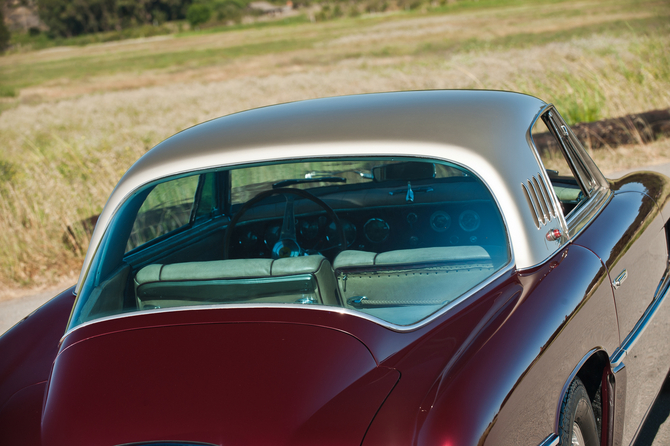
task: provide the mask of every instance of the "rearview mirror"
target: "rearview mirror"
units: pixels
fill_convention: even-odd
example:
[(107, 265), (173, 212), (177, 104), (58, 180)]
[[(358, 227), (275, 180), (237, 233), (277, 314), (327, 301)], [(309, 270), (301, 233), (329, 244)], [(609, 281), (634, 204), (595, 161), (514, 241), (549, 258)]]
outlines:
[(398, 163), (374, 167), (372, 170), (374, 180), (378, 182), (393, 180), (414, 181), (435, 178), (436, 172), (435, 164), (426, 162), (402, 162)]

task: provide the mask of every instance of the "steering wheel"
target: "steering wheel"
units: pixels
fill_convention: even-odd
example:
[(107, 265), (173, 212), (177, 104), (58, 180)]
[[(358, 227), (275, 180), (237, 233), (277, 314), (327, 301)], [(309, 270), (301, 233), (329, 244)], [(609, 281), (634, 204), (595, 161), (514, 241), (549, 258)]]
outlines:
[(296, 234), (294, 204), (295, 196), (307, 199), (320, 206), (328, 215), (335, 224), (338, 244), (334, 246), (340, 250), (346, 247), (346, 239), (343, 226), (340, 220), (332, 208), (322, 200), (307, 191), (301, 189), (287, 188), (278, 188), (260, 192), (254, 197), (245, 203), (235, 215), (230, 222), (226, 231), (224, 239), (224, 248), (223, 259), (229, 258), (231, 241), (234, 230), (241, 217), (253, 206), (264, 199), (268, 197), (281, 194), (286, 195), (286, 204), (281, 231), (279, 239), (275, 244), (272, 250), (272, 258), (274, 259), (304, 255), (304, 251), (297, 242)]

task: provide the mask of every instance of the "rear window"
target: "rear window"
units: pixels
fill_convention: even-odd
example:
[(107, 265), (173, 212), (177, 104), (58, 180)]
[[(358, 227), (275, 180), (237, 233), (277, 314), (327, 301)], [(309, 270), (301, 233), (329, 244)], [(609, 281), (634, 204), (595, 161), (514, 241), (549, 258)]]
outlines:
[(278, 162), (208, 170), (154, 182), (135, 192), (120, 208), (106, 231), (74, 309), (70, 327), (98, 318), (142, 311), (161, 311), (204, 306), (327, 306), (343, 308), (398, 326), (413, 325), (450, 306), (487, 281), (510, 262), (508, 238), (499, 209), (489, 190), (475, 173), (454, 163), (416, 158), (369, 157)]

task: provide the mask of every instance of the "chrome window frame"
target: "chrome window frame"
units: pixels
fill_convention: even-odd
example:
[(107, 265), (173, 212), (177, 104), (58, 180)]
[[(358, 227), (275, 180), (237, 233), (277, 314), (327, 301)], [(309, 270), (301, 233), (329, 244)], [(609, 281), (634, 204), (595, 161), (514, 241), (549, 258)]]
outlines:
[(554, 190), (549, 191), (552, 201), (556, 206), (556, 210), (562, 227), (562, 235), (559, 249), (575, 238), (599, 213), (612, 196), (609, 184), (574, 133), (565, 122), (553, 104), (547, 104), (538, 114), (529, 127), (529, 138), (532, 144), (536, 158), (541, 168), (541, 174), (547, 183), (552, 185), (538, 150), (532, 138), (532, 129), (538, 119), (548, 118), (553, 126), (554, 133), (550, 132), (556, 139), (574, 176), (583, 192), (586, 196), (583, 203), (566, 217)]

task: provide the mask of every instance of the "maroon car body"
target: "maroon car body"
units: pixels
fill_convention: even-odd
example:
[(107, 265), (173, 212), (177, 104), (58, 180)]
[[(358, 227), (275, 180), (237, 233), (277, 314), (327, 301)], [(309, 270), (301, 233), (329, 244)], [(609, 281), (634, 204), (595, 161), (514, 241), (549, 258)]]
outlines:
[[(360, 302), (346, 298), (338, 275), (336, 293), (342, 305), (223, 304), (182, 306), (111, 311), (77, 322), (87, 295), (96, 294), (84, 285), (101, 265), (95, 263), (123, 209), (111, 199), (96, 229), (78, 286), (63, 292), (0, 337), (0, 443), (4, 445), (51, 446), (194, 444), (221, 445), (563, 445), (574, 423), (564, 420), (573, 382), (582, 382), (598, 426), (598, 445), (631, 444), (670, 367), (670, 308), (665, 299), (668, 288), (668, 178), (652, 173), (635, 173), (607, 183), (552, 106), (526, 96), (501, 92), (414, 92), (331, 99), (283, 105), (222, 118), (178, 134), (153, 150), (169, 166), (168, 154), (181, 153), (170, 141), (196, 147), (219, 130), (240, 152), (221, 149), (235, 166), (250, 144), (225, 126), (229, 120), (243, 119), (271, 134), (271, 159), (285, 156), (277, 139), (315, 141), (325, 132), (313, 119), (327, 120), (334, 129), (324, 142), (397, 140), (408, 117), (394, 111), (425, 113), (432, 118), (403, 138), (411, 142), (437, 139), (427, 128), (469, 113), (471, 121), (483, 108), (498, 116), (517, 112), (521, 100), (528, 109), (518, 113), (520, 136), (495, 135), (526, 143), (515, 152), (491, 156), (526, 157), (522, 163), (537, 164), (537, 180), (495, 162), (515, 198), (506, 203), (505, 192), (482, 176), (503, 216), (509, 253), (486, 279), (443, 307), (407, 323), (400, 316), (359, 312)], [(533, 126), (543, 118), (575, 175), (566, 180), (547, 168), (543, 148), (533, 143)], [(402, 178), (402, 219), (385, 218), (391, 228), (423, 217), (417, 203), (429, 195), (416, 169)], [(378, 233), (357, 223), (352, 205), (341, 205), (349, 192), (364, 202), (373, 192), (332, 191), (320, 183), (322, 200), (368, 238), (355, 248), (366, 252)], [(140, 247), (126, 247), (123, 293), (141, 306), (141, 269), (160, 262), (143, 253)], [(241, 221), (245, 231), (273, 218), (284, 225), (305, 213), (299, 209), (287, 219), (281, 200), (277, 206), (259, 206)], [(515, 227), (511, 209), (540, 217), (526, 224), (548, 245), (538, 261), (533, 246), (519, 253), (526, 227)], [(374, 102), (366, 112), (384, 115), (362, 130), (342, 117)], [(422, 232), (409, 223), (406, 242), (377, 250), (377, 254), (422, 246)], [(477, 174), (490, 168), (446, 150), (447, 158)], [(234, 223), (224, 217), (211, 223), (221, 244)], [(505, 128), (484, 115), (473, 125), (483, 134)], [(575, 202), (561, 198), (561, 180), (583, 194)], [(450, 224), (430, 207), (435, 238)], [(251, 236), (232, 246), (229, 258), (240, 258)], [(113, 192), (125, 204), (137, 185)], [(594, 187), (584, 190), (583, 173), (592, 175)], [(453, 234), (443, 246), (460, 245), (463, 238)], [(477, 234), (460, 215), (464, 234)], [(443, 184), (471, 180), (466, 172)], [(337, 256), (325, 254), (337, 275)], [(404, 149), (388, 149), (394, 163)], [(443, 104), (443, 115), (435, 117), (435, 104)], [(286, 120), (268, 129), (269, 118)], [(198, 261), (224, 261), (216, 254)], [(225, 212), (242, 212), (232, 204)], [(476, 219), (489, 220), (480, 209)], [(542, 180), (555, 186), (542, 189)], [(300, 148), (292, 156), (305, 157)], [(465, 243), (478, 244), (472, 235)], [(465, 138), (457, 146), (468, 148)]]

